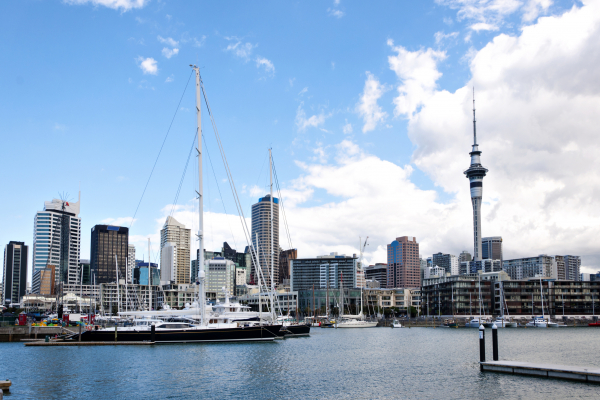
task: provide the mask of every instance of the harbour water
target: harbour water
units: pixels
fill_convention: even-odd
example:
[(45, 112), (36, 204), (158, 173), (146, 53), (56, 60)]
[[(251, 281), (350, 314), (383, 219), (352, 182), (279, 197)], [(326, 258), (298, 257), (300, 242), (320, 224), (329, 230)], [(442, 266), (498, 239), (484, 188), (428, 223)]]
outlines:
[[(425, 398), (462, 399), (467, 398), (597, 398), (600, 385), (480, 372), (478, 364), (478, 335), (476, 329), (422, 328), (326, 329), (312, 328), (311, 337), (290, 339), (268, 343), (157, 345), (149, 346), (51, 347), (44, 348), (26, 347), (21, 343), (0, 343), (0, 379), (12, 379), (12, 393), (4, 397), (19, 399), (96, 399), (100, 398), (121, 399), (140, 398), (173, 399), (196, 398), (290, 398), (350, 399)], [(500, 359), (600, 367), (600, 328), (562, 328), (558, 329), (499, 329)], [(491, 329), (486, 329), (487, 355), (491, 361)]]

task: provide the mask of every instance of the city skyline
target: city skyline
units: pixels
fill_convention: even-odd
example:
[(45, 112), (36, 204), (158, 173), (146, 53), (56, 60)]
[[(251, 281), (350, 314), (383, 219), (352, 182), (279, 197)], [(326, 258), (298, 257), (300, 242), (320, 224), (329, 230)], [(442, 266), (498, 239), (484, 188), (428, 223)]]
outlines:
[[(4, 15), (16, 15), (15, 20), (40, 25), (36, 35), (15, 38), (15, 22), (7, 21), (0, 30), (9, 39), (5, 53), (13, 61), (1, 66), (10, 103), (1, 99), (5, 113), (0, 128), (7, 133), (7, 148), (27, 148), (34, 162), (9, 154), (2, 161), (3, 170), (23, 172), (14, 176), (34, 183), (26, 186), (5, 175), (5, 185), (22, 185), (21, 201), (0, 213), (2, 242), (22, 241), (33, 249), (32, 220), (40, 205), (62, 191), (75, 193), (80, 181), (82, 189), (80, 258), (89, 258), (89, 231), (96, 223), (129, 227), (145, 183), (188, 75), (187, 63), (199, 61), (207, 88), (230, 158), (237, 159), (231, 166), (247, 217), (257, 196), (265, 193), (263, 163), (267, 147), (272, 144), (294, 246), (304, 258), (333, 252), (357, 254), (356, 237), (369, 235), (371, 244), (365, 253), (365, 265), (385, 261), (385, 245), (400, 233), (419, 237), (422, 255), (444, 252), (457, 255), (471, 244), (472, 214), (462, 173), (464, 148), (470, 144), (470, 91), (475, 85), (487, 165), (492, 172), (486, 180), (482, 214), (484, 236), (502, 236), (505, 259), (546, 254), (581, 254), (583, 272), (596, 272), (600, 257), (594, 241), (600, 217), (594, 194), (598, 178), (580, 173), (583, 161), (594, 169), (593, 151), (580, 152), (599, 145), (593, 133), (599, 96), (583, 83), (596, 81), (584, 65), (594, 65), (593, 36), (599, 2), (557, 2), (532, 14), (524, 6), (502, 14), (482, 9), (482, 17), (493, 29), (474, 29), (478, 22), (458, 5), (440, 1), (410, 7), (385, 4), (399, 15), (429, 15), (428, 28), (415, 29), (414, 39), (386, 18), (353, 47), (362, 57), (355, 59), (326, 47), (344, 44), (353, 24), (382, 14), (381, 9), (341, 2), (327, 7), (340, 11), (340, 17), (309, 5), (301, 6), (304, 18), (316, 23), (318, 33), (331, 39), (320, 45), (313, 35), (292, 44), (303, 50), (302, 57), (288, 51), (283, 38), (279, 40), (253, 24), (237, 27), (223, 19), (194, 25), (179, 5), (140, 2), (144, 7), (113, 10), (93, 1), (81, 6), (62, 3), (3, 5)], [(160, 227), (173, 208), (171, 204), (178, 184), (189, 146), (191, 113), (181, 109), (158, 167), (169, 166), (153, 177), (131, 230), (131, 243), (138, 248), (138, 259), (147, 254), (147, 236), (152, 236), (153, 262), (158, 260)], [(60, 46), (56, 54), (40, 50), (46, 72), (65, 86), (40, 82), (35, 62), (17, 55), (19, 48), (51, 47), (49, 40), (61, 40), (74, 46), (80, 43), (58, 32), (41, 38), (38, 33), (53, 30), (37, 13), (55, 16), (64, 27), (74, 27), (75, 20), (96, 21), (96, 26), (81, 30), (81, 41), (90, 39), (101, 24), (115, 24), (114, 54), (90, 64), (86, 74), (72, 71), (95, 50), (83, 50), (80, 59), (71, 49)], [(206, 249), (217, 249), (225, 240), (238, 249), (245, 248), (238, 217), (233, 215), (208, 124), (204, 129), (217, 178), (206, 181)], [(193, 187), (186, 187), (172, 215), (195, 233)], [(67, 160), (47, 157), (45, 151), (71, 153)], [(225, 198), (226, 218), (215, 186), (218, 182)], [(285, 14), (285, 5), (256, 20)], [(190, 110), (194, 97), (187, 91), (182, 107)], [(84, 91), (90, 70), (98, 81)], [(281, 17), (297, 29), (302, 21)], [(122, 139), (129, 153), (121, 153), (117, 139)], [(30, 97), (34, 90), (49, 109)], [(308, 42), (316, 43), (316, 53), (307, 53)], [(560, 36), (567, 32), (568, 47), (564, 50)], [(49, 172), (41, 166), (48, 162), (58, 163)], [(261, 13), (242, 7), (233, 13)], [(102, 68), (105, 62), (114, 63), (115, 68)], [(299, 59), (309, 63), (294, 68)], [(414, 29), (418, 20), (402, 29)], [(503, 62), (488, 64), (494, 56)], [(127, 100), (128, 108), (114, 96)], [(123, 163), (107, 162), (125, 157)]]

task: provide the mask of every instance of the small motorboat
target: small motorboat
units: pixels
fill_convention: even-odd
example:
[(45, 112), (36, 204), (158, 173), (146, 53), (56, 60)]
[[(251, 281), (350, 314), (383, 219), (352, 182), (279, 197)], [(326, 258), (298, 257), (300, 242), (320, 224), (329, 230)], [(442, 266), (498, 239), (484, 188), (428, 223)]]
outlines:
[(394, 328), (402, 328), (402, 327), (401, 323), (397, 320), (393, 320), (391, 327)]
[(600, 322), (596, 321), (598, 322), (593, 322), (588, 324), (589, 327), (600, 327)]

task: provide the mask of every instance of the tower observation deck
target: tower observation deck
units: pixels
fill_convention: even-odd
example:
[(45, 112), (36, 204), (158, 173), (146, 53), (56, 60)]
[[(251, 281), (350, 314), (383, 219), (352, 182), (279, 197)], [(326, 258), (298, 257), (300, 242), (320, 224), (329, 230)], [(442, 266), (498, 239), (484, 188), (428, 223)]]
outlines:
[(484, 167), (481, 164), (480, 156), (482, 152), (478, 148), (476, 133), (475, 101), (473, 96), (473, 131), (474, 139), (471, 152), (469, 153), (471, 157), (471, 163), (469, 168), (464, 173), (470, 182), (470, 188), (473, 211), (474, 250), (474, 255), (473, 260), (477, 261), (481, 260), (482, 250), (481, 219), (482, 187), (483, 178), (485, 177), (488, 170)]

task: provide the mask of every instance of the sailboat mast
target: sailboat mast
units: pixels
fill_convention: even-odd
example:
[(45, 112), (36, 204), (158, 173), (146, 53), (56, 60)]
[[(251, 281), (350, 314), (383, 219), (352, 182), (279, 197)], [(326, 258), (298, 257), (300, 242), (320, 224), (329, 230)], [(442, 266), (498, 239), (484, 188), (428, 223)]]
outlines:
[(201, 324), (206, 325), (205, 312), (205, 278), (204, 261), (203, 228), (203, 186), (202, 163), (202, 140), (201, 117), (201, 98), (200, 94), (201, 86), (201, 81), (199, 69), (196, 65), (192, 66), (192, 67), (195, 72), (196, 77), (196, 100), (197, 122), (197, 141), (198, 163), (198, 188), (199, 212), (198, 239), (198, 254), (198, 273), (199, 293), (198, 306), (200, 307), (201, 317)]
[(117, 298), (117, 312), (121, 311), (120, 310), (120, 295), (119, 288), (118, 263), (117, 254), (115, 254), (116, 270), (116, 280)]
[(275, 321), (274, 299), (273, 300), (275, 288), (274, 283), (274, 262), (275, 258), (274, 239), (274, 209), (273, 186), (273, 173), (272, 154), (272, 150), (270, 147), (269, 151), (270, 171), (270, 248), (271, 252), (270, 257), (271, 261), (270, 282), (270, 290), (271, 312), (273, 317), (273, 321)]
[(148, 266), (148, 279), (149, 299), (149, 304), (148, 311), (152, 311), (152, 290), (151, 267), (150, 238), (148, 238), (148, 253), (149, 257)]

